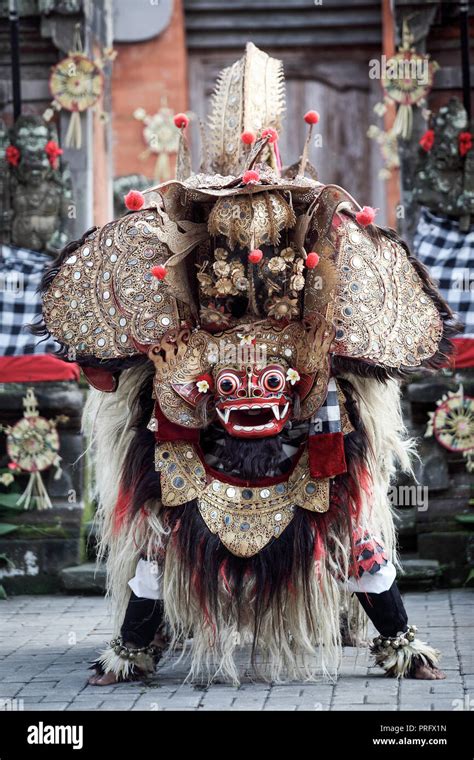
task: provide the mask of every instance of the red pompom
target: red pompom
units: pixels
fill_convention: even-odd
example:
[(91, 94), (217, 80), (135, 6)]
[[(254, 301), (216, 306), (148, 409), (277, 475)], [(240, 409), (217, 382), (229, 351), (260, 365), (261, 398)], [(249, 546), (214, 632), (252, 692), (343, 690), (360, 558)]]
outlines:
[(472, 147), (473, 145), (473, 135), (469, 132), (460, 132), (458, 139), (459, 141), (459, 153), (463, 158)]
[(250, 254), (249, 252), (248, 259), (251, 263), (256, 264), (260, 262), (261, 261), (263, 256), (263, 252), (259, 249), (255, 249), (250, 252)]
[(427, 152), (431, 150), (434, 144), (435, 138), (434, 130), (429, 128), (422, 136), (419, 141), (420, 146)]
[(174, 117), (174, 123), (177, 128), (181, 129), (187, 127), (189, 123), (189, 119), (185, 113), (177, 113)]
[(59, 156), (63, 154), (63, 149), (61, 149), (56, 141), (51, 140), (46, 143), (45, 150), (50, 164), (53, 169), (57, 169), (59, 164), (58, 163)]
[(272, 144), (276, 142), (278, 139), (278, 133), (275, 129), (271, 128), (267, 128), (262, 131), (262, 138), (269, 137), (268, 143)]
[(20, 151), (17, 147), (13, 145), (9, 145), (5, 151), (5, 156), (8, 163), (13, 166), (18, 166), (20, 159)]
[(254, 133), (250, 131), (244, 131), (241, 135), (240, 139), (244, 144), (249, 145), (253, 144), (254, 143), (256, 138)]
[(367, 226), (371, 224), (374, 220), (376, 215), (377, 209), (367, 206), (364, 206), (361, 211), (356, 213), (356, 221), (362, 226)]
[(258, 171), (254, 170), (246, 170), (243, 175), (242, 180), (244, 184), (249, 184), (258, 182), (260, 178), (260, 174)]
[(319, 255), (315, 252), (309, 252), (305, 261), (305, 266), (310, 269), (311, 269), (315, 268), (318, 264), (320, 259)]
[(143, 207), (145, 200), (144, 195), (140, 191), (132, 190), (124, 197), (124, 202), (127, 209), (134, 211), (138, 211)]
[(318, 112), (313, 110), (309, 110), (304, 116), (304, 121), (308, 124), (313, 125), (318, 123), (320, 118)]
[(151, 268), (151, 274), (156, 278), (159, 280), (164, 280), (167, 274), (167, 270), (165, 266), (162, 265), (158, 265)]

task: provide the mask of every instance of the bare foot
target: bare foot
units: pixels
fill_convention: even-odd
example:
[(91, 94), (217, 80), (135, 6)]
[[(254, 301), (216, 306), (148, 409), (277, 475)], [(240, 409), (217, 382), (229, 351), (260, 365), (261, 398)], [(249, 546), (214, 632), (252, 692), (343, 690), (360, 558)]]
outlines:
[(446, 678), (446, 674), (439, 669), (434, 666), (422, 664), (424, 663), (420, 663), (415, 669), (411, 678), (417, 679), (430, 680), (442, 680)]
[(88, 679), (88, 684), (91, 685), (101, 686), (105, 686), (117, 683), (117, 678), (116, 674), (112, 672), (102, 674), (96, 673)]

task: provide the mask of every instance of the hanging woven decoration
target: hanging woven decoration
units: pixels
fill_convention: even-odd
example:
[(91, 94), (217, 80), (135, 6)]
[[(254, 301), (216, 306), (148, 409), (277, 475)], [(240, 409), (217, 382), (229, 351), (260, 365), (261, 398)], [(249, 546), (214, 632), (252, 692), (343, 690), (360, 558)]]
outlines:
[(396, 135), (391, 131), (385, 131), (375, 125), (371, 125), (367, 132), (367, 136), (377, 142), (380, 148), (381, 155), (385, 165), (379, 170), (378, 175), (380, 179), (387, 180), (391, 175), (392, 171), (400, 169), (400, 161), (398, 153), (398, 144)]
[(402, 42), (396, 54), (387, 60), (382, 73), (382, 86), (384, 90), (386, 101), (395, 103), (398, 107), (397, 113), (393, 127), (394, 134), (405, 140), (409, 139), (412, 133), (413, 115), (413, 106), (424, 107), (426, 103), (426, 99), (433, 85), (434, 72), (439, 68), (437, 63), (430, 60), (429, 55), (416, 52), (413, 43), (413, 36), (406, 21), (403, 21)]
[(429, 420), (424, 437), (434, 436), (440, 445), (450, 451), (462, 453), (466, 461), (466, 469), (470, 472), (474, 471), (474, 397), (465, 396), (462, 384), (457, 391), (445, 394), (437, 403), (437, 409), (429, 414)]
[(176, 127), (174, 119), (174, 112), (164, 104), (154, 115), (148, 115), (144, 108), (137, 108), (134, 112), (134, 118), (144, 123), (143, 136), (148, 148), (139, 155), (140, 160), (145, 160), (152, 154), (157, 155), (154, 171), (154, 179), (158, 182), (163, 182), (173, 178), (173, 172), (170, 157), (177, 154), (179, 146), (180, 134)]
[[(45, 118), (52, 118), (55, 112), (63, 109), (69, 111), (71, 115), (65, 138), (65, 145), (69, 148), (82, 149), (82, 139), (81, 113), (93, 108), (97, 108), (103, 94), (104, 84), (103, 67), (106, 61), (113, 61), (117, 53), (110, 49), (104, 49), (101, 57), (92, 60), (83, 51), (79, 30), (76, 29), (74, 48), (68, 55), (52, 68), (49, 83), (50, 90), (53, 98), (52, 107), (45, 112)], [(101, 117), (105, 117), (101, 110)]]
[(61, 472), (59, 450), (59, 438), (56, 425), (61, 422), (66, 422), (69, 418), (63, 415), (49, 420), (39, 416), (36, 397), (33, 388), (28, 388), (23, 401), (24, 411), (23, 416), (15, 425), (1, 427), (7, 436), (7, 453), (11, 460), (9, 468), (31, 474), (25, 490), (16, 504), (23, 505), (25, 510), (33, 508), (40, 510), (52, 508), (52, 504), (43, 480), (41, 473), (53, 466), (56, 468), (55, 479), (59, 479)]

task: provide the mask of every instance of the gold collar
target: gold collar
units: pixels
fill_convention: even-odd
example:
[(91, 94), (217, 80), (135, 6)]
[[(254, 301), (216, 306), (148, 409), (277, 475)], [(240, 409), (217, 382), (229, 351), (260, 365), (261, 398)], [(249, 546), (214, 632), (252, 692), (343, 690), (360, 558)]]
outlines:
[(167, 507), (179, 506), (196, 498), (201, 516), (211, 532), (218, 535), (224, 545), (236, 556), (248, 557), (257, 553), (273, 539), (280, 536), (293, 518), (296, 506), (315, 512), (326, 512), (329, 507), (329, 479), (313, 480), (310, 475), (306, 447), (286, 481), (278, 480), (272, 484), (251, 486), (225, 482), (225, 475), (216, 472), (208, 473), (195, 447), (187, 442), (170, 442), (157, 445), (155, 453), (155, 469), (161, 473), (162, 504)]

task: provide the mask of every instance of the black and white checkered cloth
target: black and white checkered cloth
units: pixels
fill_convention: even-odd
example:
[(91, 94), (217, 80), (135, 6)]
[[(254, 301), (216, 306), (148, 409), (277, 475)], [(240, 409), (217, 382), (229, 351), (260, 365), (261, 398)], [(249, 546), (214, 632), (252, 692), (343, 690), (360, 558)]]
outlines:
[(426, 209), (422, 210), (414, 240), (414, 252), (417, 257), (428, 269), (432, 278), (438, 285), (440, 292), (465, 327), (462, 338), (474, 338), (474, 226), (465, 233), (461, 232), (456, 221), (437, 216)]
[(333, 377), (328, 382), (328, 391), (327, 396), (321, 407), (316, 412), (311, 419), (310, 434), (313, 435), (319, 433), (332, 433), (341, 432), (341, 416), (336, 383)]
[(15, 356), (52, 353), (58, 349), (58, 344), (51, 339), (43, 340), (28, 333), (24, 327), (33, 321), (41, 312), (41, 297), (38, 292), (43, 272), (51, 262), (51, 257), (46, 254), (2, 244), (0, 248), (0, 356)]

